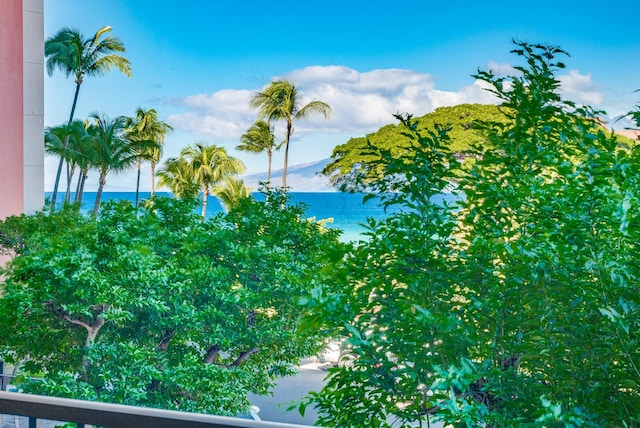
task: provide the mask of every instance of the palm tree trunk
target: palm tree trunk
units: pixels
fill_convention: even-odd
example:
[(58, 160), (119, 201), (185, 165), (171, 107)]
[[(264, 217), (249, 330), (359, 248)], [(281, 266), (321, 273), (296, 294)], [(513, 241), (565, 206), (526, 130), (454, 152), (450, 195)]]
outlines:
[(155, 192), (155, 161), (153, 160), (151, 160), (151, 191), (150, 198), (153, 199)]
[(102, 171), (99, 180), (99, 186), (94, 206), (93, 213), (96, 217), (97, 215), (99, 210), (101, 197), (102, 196), (103, 188), (106, 183), (106, 173)]
[(208, 197), (208, 186), (205, 186), (203, 190), (203, 195), (202, 210), (202, 214), (203, 222), (206, 218), (207, 201)]
[(137, 163), (137, 175), (136, 190), (135, 203), (135, 207), (138, 208), (139, 206), (139, 188), (140, 184), (141, 166), (141, 160), (142, 159), (138, 158)]
[[(57, 196), (60, 178), (64, 161), (64, 159), (61, 155), (56, 175), (52, 197), (51, 206), (51, 212), (55, 211), (55, 207), (57, 199)], [(74, 97), (70, 114), (67, 126), (70, 126), (73, 121), (74, 114), (77, 102), (79, 92), (82, 81), (77, 79), (76, 82), (76, 87)], [(66, 150), (68, 146), (69, 136), (67, 135), (64, 140), (63, 148)]]
[(84, 172), (81, 167), (79, 174), (76, 186), (75, 193), (74, 202), (78, 202), (80, 198), (80, 194), (81, 184), (83, 180), (83, 176)]
[(84, 188), (86, 180), (88, 176), (88, 169), (87, 169), (82, 172), (82, 179), (80, 187), (79, 193), (76, 199), (80, 204), (82, 203)]
[(70, 184), (71, 176), (71, 170), (69, 161), (67, 159), (66, 164), (66, 184), (65, 197), (64, 202), (67, 203), (69, 202), (70, 192), (70, 188), (71, 182)]
[(272, 154), (270, 151), (268, 154), (268, 162), (267, 181), (267, 188), (270, 188), (271, 173), (272, 165)]
[(76, 82), (76, 88), (70, 114), (68, 121), (68, 127), (73, 121), (73, 119), (76, 106), (80, 88), (82, 81), (81, 79), (77, 79)]
[(70, 197), (72, 181), (73, 177), (75, 173), (75, 164), (72, 166), (69, 165), (69, 162), (67, 162), (67, 183), (65, 197), (65, 203), (69, 203), (70, 201)]
[(282, 182), (283, 192), (286, 195), (287, 188), (286, 181), (288, 162), (289, 142), (292, 131), (292, 124), (289, 120), (287, 123), (287, 130), (285, 140), (285, 149), (284, 162)]
[[(56, 177), (54, 184), (53, 192), (51, 202), (51, 212), (55, 211), (55, 207), (57, 200), (57, 196), (59, 184), (60, 179), (64, 162), (64, 158), (61, 154), (57, 170)], [(68, 136), (65, 136), (63, 147), (66, 149), (68, 142)]]

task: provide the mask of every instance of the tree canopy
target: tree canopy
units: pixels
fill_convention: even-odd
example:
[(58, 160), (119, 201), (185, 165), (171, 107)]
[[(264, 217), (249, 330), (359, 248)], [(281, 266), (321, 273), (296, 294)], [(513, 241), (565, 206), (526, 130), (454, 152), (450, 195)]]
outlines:
[[(331, 156), (332, 160), (321, 172), (328, 177), (331, 184), (344, 190), (365, 190), (368, 184), (381, 178), (382, 171), (378, 168), (371, 168), (380, 158), (377, 150), (388, 151), (392, 156), (397, 157), (407, 149), (411, 150), (411, 144), (402, 125), (394, 124), (389, 124), (372, 133), (362, 137), (351, 138), (345, 143), (334, 148)], [(432, 129), (437, 125), (450, 126), (448, 142), (452, 151), (462, 154), (469, 153), (474, 145), (487, 145), (486, 137), (473, 126), (476, 121), (503, 121), (507, 120), (500, 112), (499, 106), (493, 105), (469, 104), (462, 104), (451, 107), (441, 107), (432, 112), (415, 119), (414, 124), (417, 130), (421, 132)]]
[[(332, 161), (326, 165), (322, 172), (333, 186), (346, 191), (365, 191), (374, 181), (383, 179), (383, 164), (379, 163), (381, 151), (387, 153), (393, 158), (403, 156), (410, 162), (407, 150), (413, 150), (404, 125), (400, 123), (386, 125), (375, 132), (362, 137), (351, 138), (345, 143), (334, 148), (331, 156)], [(446, 146), (461, 160), (477, 159), (481, 150), (490, 146), (491, 142), (485, 132), (476, 126), (481, 123), (493, 123), (500, 126), (512, 119), (509, 110), (505, 105), (461, 104), (454, 106), (437, 108), (432, 112), (413, 119), (412, 124), (418, 132), (424, 133), (439, 127), (448, 127)], [(630, 146), (634, 143), (628, 138), (617, 135), (618, 144)], [(393, 115), (397, 118), (406, 117), (407, 113)], [(595, 120), (593, 126), (600, 126)]]
[[(490, 144), (470, 149), (477, 161), (461, 166), (451, 144), (447, 126), (421, 130), (409, 116), (400, 117), (407, 147), (395, 154), (381, 148), (370, 166), (380, 169), (382, 178), (371, 183), (386, 204), (399, 206), (387, 219), (368, 221), (368, 237), (334, 269), (335, 280), (315, 290), (308, 303), (313, 312), (309, 324), (333, 329), (334, 334), (346, 338), (345, 347), (356, 356), (351, 367), (331, 370), (326, 387), (302, 404), (317, 406), (321, 426), (413, 426), (439, 421), (456, 426), (638, 426), (640, 402), (640, 334), (639, 261), (640, 148), (620, 145), (615, 135), (596, 125), (599, 113), (561, 98), (556, 72), (563, 67), (563, 50), (553, 46), (517, 42), (514, 52), (523, 63), (515, 76), (497, 76), (485, 71), (477, 74), (502, 101), (503, 121), (478, 122), (477, 129)], [(443, 203), (440, 196), (453, 191), (453, 202)]]
[(299, 329), (300, 319), (308, 310), (298, 304), (298, 298), (324, 281), (324, 267), (335, 248), (340, 248), (335, 231), (322, 230), (319, 224), (306, 220), (302, 206), (288, 204), (281, 194), (272, 193), (268, 203), (243, 198), (227, 213), (205, 222), (194, 212), (194, 202), (155, 197), (153, 206), (137, 210), (129, 203), (105, 203), (97, 218), (81, 214), (71, 206), (50, 215), (11, 217), (0, 223), (0, 245), (15, 255), (3, 273), (0, 304), (0, 330), (13, 332), (0, 338), (0, 357), (21, 367), (22, 376), (14, 381), (25, 392), (234, 416), (248, 409), (247, 392), (266, 394), (276, 376), (292, 373), (300, 358), (315, 353), (322, 340), (316, 332)]

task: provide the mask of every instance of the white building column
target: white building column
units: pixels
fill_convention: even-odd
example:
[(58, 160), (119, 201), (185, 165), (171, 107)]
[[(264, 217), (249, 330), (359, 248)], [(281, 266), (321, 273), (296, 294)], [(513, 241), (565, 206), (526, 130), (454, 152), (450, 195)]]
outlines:
[(23, 190), (24, 198), (23, 208), (24, 212), (29, 214), (41, 209), (44, 201), (44, 48), (44, 0), (23, 0), (23, 70), (24, 82), (23, 97), (24, 101), (23, 112), (23, 127), (24, 131), (23, 150), (24, 186)]

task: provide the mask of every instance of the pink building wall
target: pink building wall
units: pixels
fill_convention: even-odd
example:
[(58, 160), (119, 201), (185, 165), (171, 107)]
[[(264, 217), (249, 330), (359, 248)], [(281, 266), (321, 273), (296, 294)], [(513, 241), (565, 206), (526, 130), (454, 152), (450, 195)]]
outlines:
[(23, 15), (22, 0), (5, 0), (0, 17), (0, 95), (0, 141), (0, 218), (4, 218), (9, 215), (22, 212), (24, 207), (23, 192), (24, 183), (23, 168), (24, 161), (23, 154), (23, 144), (24, 138), (22, 122), (23, 118), (23, 45), (22, 22)]
[(43, 130), (44, 105), (43, 90), (44, 86), (43, 23), (43, 0), (2, 0), (0, 18), (0, 220), (8, 216), (25, 212), (29, 213), (41, 209), (44, 198), (44, 161)]

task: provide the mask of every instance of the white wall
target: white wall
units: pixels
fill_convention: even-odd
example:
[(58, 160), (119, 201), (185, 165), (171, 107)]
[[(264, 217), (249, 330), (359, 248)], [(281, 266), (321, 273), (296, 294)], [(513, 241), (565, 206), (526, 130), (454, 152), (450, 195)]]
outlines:
[(24, 93), (24, 114), (23, 118), (24, 136), (23, 148), (24, 152), (24, 213), (32, 213), (42, 208), (44, 200), (44, 144), (43, 140), (44, 132), (44, 16), (43, 12), (44, 0), (23, 0), (23, 29)]

